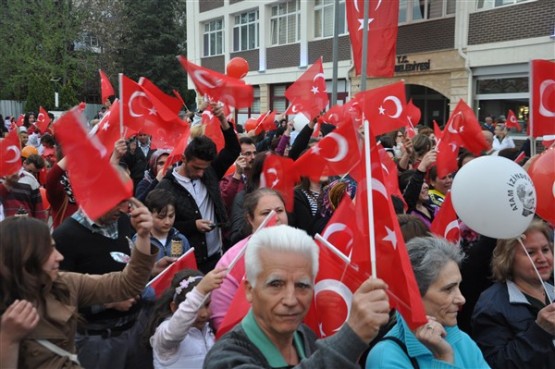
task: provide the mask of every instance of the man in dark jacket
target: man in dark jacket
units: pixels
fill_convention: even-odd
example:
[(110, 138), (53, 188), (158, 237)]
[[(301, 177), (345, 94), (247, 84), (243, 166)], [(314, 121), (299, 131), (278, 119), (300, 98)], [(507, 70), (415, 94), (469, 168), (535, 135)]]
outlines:
[(225, 206), (220, 193), (219, 182), (227, 170), (235, 161), (241, 150), (237, 137), (233, 129), (226, 119), (221, 108), (213, 104), (212, 108), (213, 114), (219, 118), (225, 142), (224, 148), (217, 155), (215, 143), (205, 136), (195, 137), (187, 146), (181, 164), (165, 176), (156, 188), (165, 189), (173, 193), (176, 198), (176, 216), (174, 227), (187, 237), (192, 247), (194, 247), (198, 267), (204, 274), (212, 270), (221, 256), (222, 246), (221, 226), (227, 222), (227, 215)]

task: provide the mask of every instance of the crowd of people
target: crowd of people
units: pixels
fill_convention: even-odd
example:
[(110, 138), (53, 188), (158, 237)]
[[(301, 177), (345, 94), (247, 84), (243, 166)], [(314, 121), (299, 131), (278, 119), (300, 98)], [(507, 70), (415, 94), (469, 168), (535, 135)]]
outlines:
[[(184, 115), (191, 125), (191, 136), (179, 163), (164, 169), (171, 150), (153, 147), (150, 136), (141, 131), (130, 140), (117, 140), (110, 161), (122, 176), (134, 184), (134, 198), (124, 199), (96, 220), (89, 217), (75, 198), (62, 149), (51, 132), (38, 132), (32, 112), (18, 129), (21, 142), (22, 169), (0, 182), (0, 345), (1, 368), (302, 368), (550, 368), (555, 362), (555, 294), (553, 284), (553, 228), (537, 217), (517, 239), (497, 240), (482, 236), (461, 224), (463, 238), (458, 246), (430, 233), (431, 225), (452, 186), (456, 171), (440, 178), (437, 169), (434, 130), (420, 126), (412, 139), (403, 128), (377, 138), (397, 166), (401, 197), (391, 196), (429, 322), (412, 331), (401, 314), (392, 310), (387, 282), (369, 277), (353, 293), (346, 322), (332, 336), (321, 339), (302, 322), (314, 300), (314, 284), (319, 268), (318, 247), (312, 236), (322, 231), (345, 195), (356, 201), (357, 182), (349, 177), (301, 177), (294, 190), (292, 211), (288, 211), (283, 194), (261, 183), (261, 174), (269, 152), (296, 160), (335, 127), (314, 119), (297, 132), (283, 114), (275, 121), (275, 130), (256, 135), (253, 131), (240, 133), (217, 104), (206, 105), (219, 120), (224, 144), (219, 152), (192, 112)], [(519, 153), (505, 126), (486, 117), (482, 133), (491, 147), (482, 154), (516, 158)], [(169, 288), (159, 297), (146, 284), (193, 247), (198, 270), (184, 269), (174, 275)], [(237, 293), (244, 293), (251, 308), (235, 327), (216, 341), (216, 334), (232, 309)], [(476, 156), (461, 148), (458, 159), (459, 169)], [(275, 226), (261, 227), (269, 213), (275, 213)], [(10, 131), (15, 121), (7, 118), (4, 132)]]

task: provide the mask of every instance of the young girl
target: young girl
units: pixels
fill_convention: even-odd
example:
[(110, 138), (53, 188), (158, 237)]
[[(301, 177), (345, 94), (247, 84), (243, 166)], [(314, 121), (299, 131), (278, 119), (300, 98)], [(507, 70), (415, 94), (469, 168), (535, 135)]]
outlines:
[(182, 277), (176, 287), (171, 287), (164, 295), (157, 304), (149, 326), (153, 327), (158, 326), (150, 339), (150, 343), (153, 349), (154, 363), (154, 368), (178, 368), (182, 369), (193, 368), (202, 368), (205, 356), (214, 343), (214, 335), (209, 325), (210, 312), (209, 307), (211, 291), (220, 286), (226, 273), (226, 269), (218, 268), (213, 270), (203, 277), (201, 272), (194, 270), (186, 270), (181, 273)]

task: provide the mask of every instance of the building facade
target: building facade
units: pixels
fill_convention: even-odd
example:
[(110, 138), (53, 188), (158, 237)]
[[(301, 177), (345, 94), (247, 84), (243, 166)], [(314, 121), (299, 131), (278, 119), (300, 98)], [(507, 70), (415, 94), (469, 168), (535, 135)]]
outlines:
[[(511, 108), (523, 122), (528, 114), (529, 90), (528, 85), (529, 61), (533, 59), (555, 60), (555, 0), (400, 0), (396, 71), (393, 78), (367, 78), (367, 90), (404, 79), (407, 89), (407, 95), (422, 111), (421, 123), (428, 125), (434, 120), (445, 123), (451, 110), (461, 98), (473, 106), (480, 120), (489, 115), (500, 117)], [(355, 76), (345, 12), (345, 0), (302, 0), (276, 1), (252, 0), (204, 0), (187, 2), (187, 59), (225, 74), (225, 66), (231, 58), (238, 56), (249, 61), (249, 74), (243, 79), (255, 87), (255, 102), (251, 108), (238, 112), (237, 119), (241, 123), (250, 115), (257, 115), (270, 109), (282, 112), (286, 109), (285, 89), (299, 77), (313, 61), (322, 56), (329, 93), (332, 86), (332, 48), (335, 13), (339, 12), (338, 74), (337, 83), (338, 103), (344, 102), (359, 90), (360, 78)]]

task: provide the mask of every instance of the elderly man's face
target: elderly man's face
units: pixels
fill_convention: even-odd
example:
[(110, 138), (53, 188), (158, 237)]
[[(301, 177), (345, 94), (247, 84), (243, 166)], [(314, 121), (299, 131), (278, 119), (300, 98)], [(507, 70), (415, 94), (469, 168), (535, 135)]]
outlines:
[(281, 342), (281, 340), (290, 338), (301, 323), (309, 309), (313, 295), (313, 285), (312, 266), (310, 258), (296, 252), (272, 252), (262, 248), (259, 255), (261, 271), (257, 278), (255, 288), (246, 281), (247, 298), (252, 305), (254, 315), (259, 326), (273, 342)]

